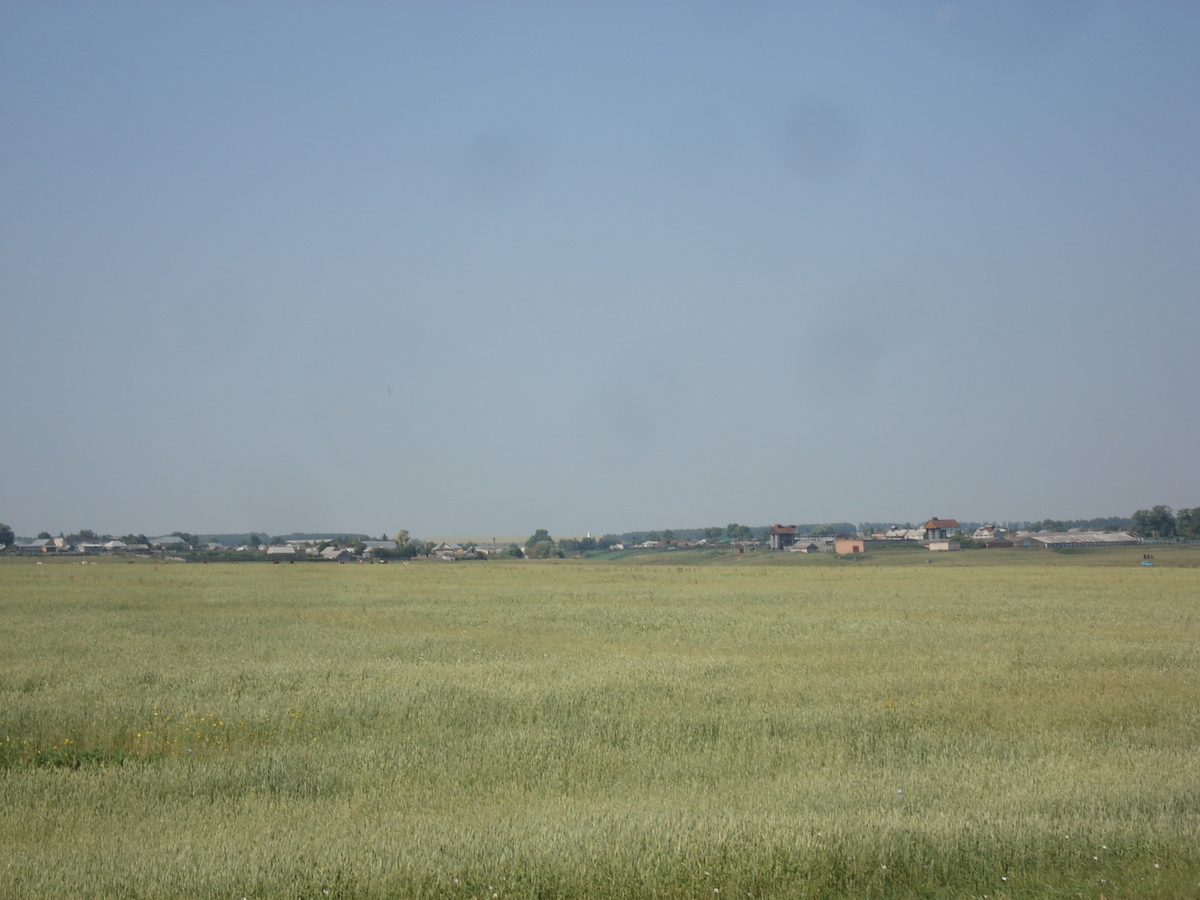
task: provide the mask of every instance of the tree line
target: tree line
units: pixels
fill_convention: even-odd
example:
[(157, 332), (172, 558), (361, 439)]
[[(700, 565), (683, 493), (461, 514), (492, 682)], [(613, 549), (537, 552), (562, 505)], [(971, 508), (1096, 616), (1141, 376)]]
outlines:
[(1167, 539), (1200, 540), (1200, 507), (1179, 509), (1176, 513), (1167, 505), (1157, 505), (1151, 508), (1136, 511), (1133, 516), (1133, 533), (1144, 538)]

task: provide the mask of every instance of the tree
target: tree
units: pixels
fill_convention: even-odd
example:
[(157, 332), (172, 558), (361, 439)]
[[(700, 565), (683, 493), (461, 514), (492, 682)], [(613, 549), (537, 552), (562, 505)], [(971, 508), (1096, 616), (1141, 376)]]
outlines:
[(657, 543), (664, 539), (661, 533), (657, 531), (650, 531), (647, 535), (647, 540), (651, 542)]
[(1170, 507), (1163, 505), (1157, 505), (1149, 510), (1138, 510), (1133, 514), (1134, 526), (1134, 533), (1144, 537), (1166, 538), (1175, 536), (1177, 529), (1177, 523)]
[(965, 550), (972, 549), (980, 549), (984, 547), (984, 541), (969, 537), (960, 531), (951, 535), (951, 540), (959, 543), (961, 549)]
[(713, 527), (707, 527), (703, 529), (703, 534), (705, 539), (711, 542), (718, 541), (721, 537), (723, 530), (720, 526)]
[(523, 558), (524, 554), (521, 549), (516, 543), (511, 543), (505, 555), (515, 558)]
[(394, 535), (394, 539), (398, 546), (404, 546), (408, 544), (410, 540), (409, 530), (401, 529)]
[(15, 541), (15, 534), (12, 528), (6, 524), (0, 523), (0, 546), (5, 546), (13, 544)]
[(674, 542), (676, 537), (674, 531), (671, 529), (665, 529), (662, 534), (662, 540), (669, 542)]
[(1050, 532), (1065, 532), (1068, 528), (1068, 524), (1060, 520), (1046, 519), (1029, 526), (1031, 531), (1039, 532), (1043, 531)]
[(52, 538), (52, 535), (48, 532), (44, 531), (40, 531), (37, 535), (37, 539), (41, 540), (45, 539), (47, 540)]
[(563, 553), (558, 549), (552, 541), (546, 540), (542, 540), (532, 544), (527, 544), (525, 551), (525, 555), (530, 558), (543, 558), (562, 557)]
[(535, 532), (526, 542), (526, 546), (530, 547), (542, 542), (554, 543), (552, 538), (544, 528), (538, 528)]
[(1182, 538), (1192, 540), (1200, 540), (1200, 507), (1188, 509), (1180, 509), (1176, 514), (1176, 518), (1178, 535)]

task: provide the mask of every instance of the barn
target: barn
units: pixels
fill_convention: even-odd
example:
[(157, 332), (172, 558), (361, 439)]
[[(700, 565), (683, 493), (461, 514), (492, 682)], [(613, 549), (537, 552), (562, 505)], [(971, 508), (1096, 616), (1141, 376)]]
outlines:
[(953, 534), (960, 531), (960, 524), (955, 519), (941, 519), (935, 516), (924, 525), (924, 539), (928, 541), (945, 541)]
[(771, 550), (781, 550), (788, 549), (796, 543), (797, 535), (797, 530), (795, 525), (787, 526), (776, 524), (770, 527), (767, 532), (768, 544)]

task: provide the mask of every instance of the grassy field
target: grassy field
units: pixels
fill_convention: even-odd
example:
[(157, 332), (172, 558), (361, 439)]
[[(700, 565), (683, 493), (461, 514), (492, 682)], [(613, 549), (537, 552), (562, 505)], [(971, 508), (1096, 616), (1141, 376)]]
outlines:
[(627, 898), (742, 897), (1200, 898), (1200, 575), (1195, 550), (1157, 550), (1153, 569), (1128, 549), (1069, 555), (991, 551), (877, 562), (734, 560), (732, 564), (622, 565), (567, 561), (398, 565), (202, 565), (0, 560), (0, 898)]

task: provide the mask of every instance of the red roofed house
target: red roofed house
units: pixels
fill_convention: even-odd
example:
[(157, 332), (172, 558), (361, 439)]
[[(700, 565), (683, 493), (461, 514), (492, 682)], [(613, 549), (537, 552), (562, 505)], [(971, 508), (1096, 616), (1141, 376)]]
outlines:
[(943, 520), (933, 516), (924, 526), (925, 534), (925, 540), (937, 540), (944, 541), (952, 534), (960, 530), (960, 525), (956, 520), (952, 519)]

